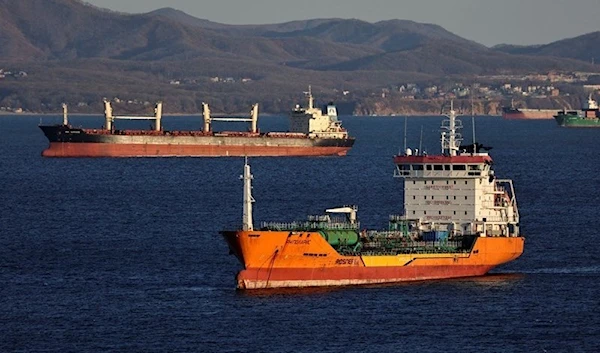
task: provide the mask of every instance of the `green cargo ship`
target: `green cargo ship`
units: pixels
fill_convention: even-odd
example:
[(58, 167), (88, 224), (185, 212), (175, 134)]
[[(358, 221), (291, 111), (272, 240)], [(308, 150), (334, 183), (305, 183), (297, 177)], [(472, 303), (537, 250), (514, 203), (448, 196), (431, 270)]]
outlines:
[(591, 127), (600, 128), (600, 110), (596, 101), (590, 95), (586, 107), (585, 105), (581, 111), (561, 111), (556, 115), (554, 117), (560, 127)]

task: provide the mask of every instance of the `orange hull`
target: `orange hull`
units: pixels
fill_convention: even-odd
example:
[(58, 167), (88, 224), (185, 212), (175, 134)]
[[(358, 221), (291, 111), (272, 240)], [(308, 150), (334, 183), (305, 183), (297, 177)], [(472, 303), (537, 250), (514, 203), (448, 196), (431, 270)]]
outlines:
[(281, 156), (345, 156), (351, 147), (323, 146), (315, 147), (292, 146), (288, 147), (280, 146), (234, 146), (200, 145), (130, 144), (92, 143), (77, 143), (51, 142), (49, 147), (42, 152), (42, 156), (47, 157), (175, 157), (224, 157), (229, 156), (233, 157), (240, 156), (258, 157)]
[(237, 276), (237, 286), (241, 289), (360, 285), (477, 276), (483, 275), (496, 266), (514, 260), (522, 254), (524, 245), (524, 237), (478, 237), (470, 252), (425, 254), (369, 255), (344, 256), (335, 251), (319, 233), (302, 233), (266, 231), (240, 232), (222, 232), (231, 250), (245, 267)]
[(330, 268), (304, 269), (251, 269), (241, 271), (237, 277), (237, 285), (239, 289), (253, 289), (299, 287), (313, 287), (336, 286), (361, 285), (391, 283), (411, 281), (468, 277), (485, 275), (493, 266), (476, 265), (470, 266), (455, 265), (451, 266), (425, 266), (381, 267)]

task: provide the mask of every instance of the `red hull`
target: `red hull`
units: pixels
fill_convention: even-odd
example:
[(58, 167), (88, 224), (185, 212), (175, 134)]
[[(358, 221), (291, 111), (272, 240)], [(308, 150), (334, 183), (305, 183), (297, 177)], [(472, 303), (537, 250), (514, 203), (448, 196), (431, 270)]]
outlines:
[(495, 266), (485, 265), (453, 265), (451, 266), (412, 266), (390, 267), (364, 267), (306, 268), (285, 269), (277, 268), (246, 269), (240, 272), (237, 277), (237, 284), (239, 289), (252, 289), (298, 287), (313, 287), (359, 285), (391, 283), (399, 282), (455, 278), (477, 276), (484, 275)]
[(206, 145), (172, 145), (130, 144), (90, 143), (77, 143), (51, 142), (49, 148), (42, 152), (42, 156), (47, 157), (171, 157), (175, 156), (182, 157), (222, 157), (229, 156), (233, 157), (240, 156), (258, 157), (281, 156), (345, 156), (351, 147), (326, 146), (298, 147), (268, 146), (228, 146)]

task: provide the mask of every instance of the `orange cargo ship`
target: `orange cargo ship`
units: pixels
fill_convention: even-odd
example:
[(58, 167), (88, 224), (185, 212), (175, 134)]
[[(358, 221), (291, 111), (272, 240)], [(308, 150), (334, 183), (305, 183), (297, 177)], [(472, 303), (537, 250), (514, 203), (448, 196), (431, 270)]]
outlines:
[[(249, 118), (239, 117), (213, 117), (207, 104), (203, 104), (204, 129), (196, 131), (166, 131), (161, 127), (162, 113), (162, 103), (157, 104), (154, 116), (147, 117), (125, 116), (114, 116), (110, 102), (105, 101), (105, 125), (102, 129), (77, 128), (69, 125), (65, 105), (63, 124), (39, 126), (49, 140), (49, 147), (41, 153), (46, 157), (215, 157), (238, 156), (345, 156), (354, 144), (354, 140), (342, 126), (338, 119), (336, 106), (330, 104), (323, 110), (314, 107), (312, 94), (309, 89), (309, 104), (307, 108), (297, 105), (290, 114), (290, 131), (261, 133), (257, 130), (258, 112), (258, 104), (254, 105)], [(115, 119), (144, 120), (151, 120), (155, 122), (154, 130), (117, 130), (114, 125)], [(250, 122), (250, 127), (248, 132), (234, 131), (214, 132), (211, 127), (212, 121), (223, 121)]]
[(253, 225), (250, 165), (246, 163), (244, 171), (244, 206), (242, 230), (221, 232), (231, 251), (245, 268), (237, 274), (237, 288), (242, 289), (361, 285), (475, 276), (484, 275), (494, 267), (518, 258), (524, 250), (524, 238), (519, 235), (519, 215), (512, 180), (495, 178), (492, 168), (492, 160), (488, 153), (474, 149), (469, 151), (460, 147), (460, 135), (455, 132), (461, 126), (452, 109), (448, 120), (443, 122), (442, 154), (435, 156), (415, 153), (410, 149), (393, 159), (396, 165), (395, 177), (404, 179), (404, 213), (391, 216), (387, 230), (362, 230), (356, 216), (357, 207), (351, 206), (326, 210), (326, 215), (311, 216), (305, 221), (289, 223), (265, 223), (256, 230)]

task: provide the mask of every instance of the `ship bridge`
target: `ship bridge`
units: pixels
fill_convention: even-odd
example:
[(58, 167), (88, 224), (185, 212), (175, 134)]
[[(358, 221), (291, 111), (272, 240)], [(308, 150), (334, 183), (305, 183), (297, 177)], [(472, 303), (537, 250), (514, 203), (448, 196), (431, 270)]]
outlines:
[(440, 155), (427, 155), (420, 152), (415, 153), (409, 148), (401, 155), (393, 157), (396, 168), (393, 176), (404, 180), (404, 209), (399, 219), (418, 224), (421, 230), (449, 232), (456, 234), (479, 234), (483, 236), (518, 236), (519, 215), (512, 180), (500, 180), (496, 178), (492, 167), (494, 162), (487, 152), (477, 151), (475, 142), (473, 152), (459, 146), (463, 138), (455, 131), (463, 125), (457, 122), (455, 113), (452, 109), (449, 116), (442, 124), (441, 143), (442, 150)]
[(328, 104), (323, 110), (314, 107), (314, 100), (310, 86), (307, 93), (308, 99), (308, 107), (303, 107), (298, 104), (292, 111), (290, 117), (290, 132), (301, 133), (306, 134), (312, 137), (337, 138), (343, 139), (348, 138), (348, 132), (341, 126), (341, 122), (338, 118), (336, 106), (332, 103)]

